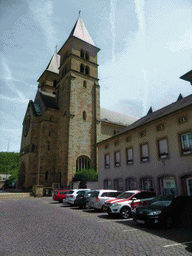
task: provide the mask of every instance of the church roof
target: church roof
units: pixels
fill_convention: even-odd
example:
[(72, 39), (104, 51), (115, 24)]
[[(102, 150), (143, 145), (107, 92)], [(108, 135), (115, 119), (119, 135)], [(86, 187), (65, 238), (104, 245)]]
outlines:
[(101, 108), (100, 111), (100, 117), (101, 121), (111, 123), (127, 126), (131, 124), (137, 120), (138, 118), (128, 115), (123, 114), (106, 109), (105, 108)]
[(59, 74), (60, 59), (60, 55), (57, 54), (57, 52), (56, 50), (48, 65), (46, 69), (46, 70)]
[(54, 94), (49, 93), (42, 91), (40, 91), (40, 96), (43, 102), (45, 107), (56, 109), (58, 109), (58, 107), (56, 97)]
[(86, 28), (81, 18), (79, 17), (77, 21), (70, 34), (69, 38), (73, 36), (78, 38), (94, 46), (95, 46), (95, 45)]

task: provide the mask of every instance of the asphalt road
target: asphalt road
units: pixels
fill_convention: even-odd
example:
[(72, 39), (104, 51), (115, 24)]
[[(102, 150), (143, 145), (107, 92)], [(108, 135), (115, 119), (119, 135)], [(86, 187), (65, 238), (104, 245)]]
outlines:
[(116, 255), (120, 256), (129, 255), (149, 256), (166, 255), (192, 255), (192, 230), (173, 229), (167, 230), (158, 228), (148, 229), (142, 226), (133, 223), (132, 219), (127, 220), (123, 220), (116, 217), (110, 217), (106, 214), (101, 212), (96, 212), (93, 210), (81, 210), (75, 207), (74, 208), (57, 203), (52, 201), (51, 197), (43, 198), (4, 199), (0, 199), (0, 256), (5, 256), (12, 255), (16, 256), (25, 255), (33, 256), (42, 255), (66, 255), (75, 256), (88, 255), (93, 256), (104, 255)]

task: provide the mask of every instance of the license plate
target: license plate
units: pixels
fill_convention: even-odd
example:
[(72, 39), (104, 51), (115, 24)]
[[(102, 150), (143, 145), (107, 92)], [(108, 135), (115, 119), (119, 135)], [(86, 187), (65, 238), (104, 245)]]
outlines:
[(141, 224), (145, 224), (145, 221), (141, 220), (137, 220), (137, 222)]

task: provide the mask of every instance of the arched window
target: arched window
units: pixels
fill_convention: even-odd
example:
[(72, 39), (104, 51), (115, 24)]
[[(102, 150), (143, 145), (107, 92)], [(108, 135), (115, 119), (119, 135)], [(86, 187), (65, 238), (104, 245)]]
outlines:
[(80, 54), (81, 57), (84, 58), (85, 54), (83, 49), (81, 49)]
[(87, 121), (86, 120), (86, 111), (83, 111), (83, 120)]
[(85, 74), (89, 75), (90, 74), (90, 70), (88, 66), (86, 66), (85, 70)]
[(137, 182), (136, 178), (132, 177), (128, 178), (125, 180), (125, 190), (136, 190), (137, 188)]
[(84, 73), (84, 65), (82, 63), (80, 66), (80, 72), (83, 73)]
[(83, 83), (83, 87), (87, 88), (87, 81), (84, 80)]
[(104, 182), (104, 189), (112, 189), (112, 184), (111, 180), (105, 179)]
[(48, 179), (48, 171), (46, 171), (45, 174), (45, 181), (49, 180)]
[(76, 171), (79, 171), (83, 169), (90, 169), (90, 159), (88, 157), (84, 156), (80, 156), (76, 161)]
[(85, 57), (86, 60), (89, 60), (89, 54), (90, 53), (86, 52)]
[(57, 81), (55, 80), (53, 80), (53, 87), (56, 87), (57, 83)]

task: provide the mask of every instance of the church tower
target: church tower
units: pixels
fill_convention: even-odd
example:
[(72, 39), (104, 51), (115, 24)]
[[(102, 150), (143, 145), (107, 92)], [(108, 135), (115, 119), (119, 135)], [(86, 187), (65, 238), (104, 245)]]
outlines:
[(57, 167), (56, 172), (57, 182), (69, 185), (76, 171), (86, 168), (96, 168), (96, 151), (95, 144), (97, 140), (98, 129), (99, 125), (97, 121), (100, 117), (100, 95), (98, 81), (98, 73), (97, 54), (99, 50), (94, 44), (81, 18), (79, 17), (67, 40), (58, 53), (60, 56), (59, 82), (56, 88), (57, 101), (61, 114), (58, 125), (57, 144)]
[(62, 184), (69, 187), (76, 171), (83, 169), (96, 168), (96, 149), (95, 145), (99, 134), (100, 107), (100, 89), (98, 83), (98, 73), (97, 54), (99, 50), (94, 44), (81, 18), (79, 17), (67, 40), (58, 52), (56, 51), (53, 56), (46, 69), (38, 80), (39, 83), (37, 93), (34, 102), (30, 100), (23, 122), (23, 128), (21, 148), (19, 186), (24, 185), (28, 188), (37, 185), (42, 185), (45, 187), (51, 187), (53, 183)]

